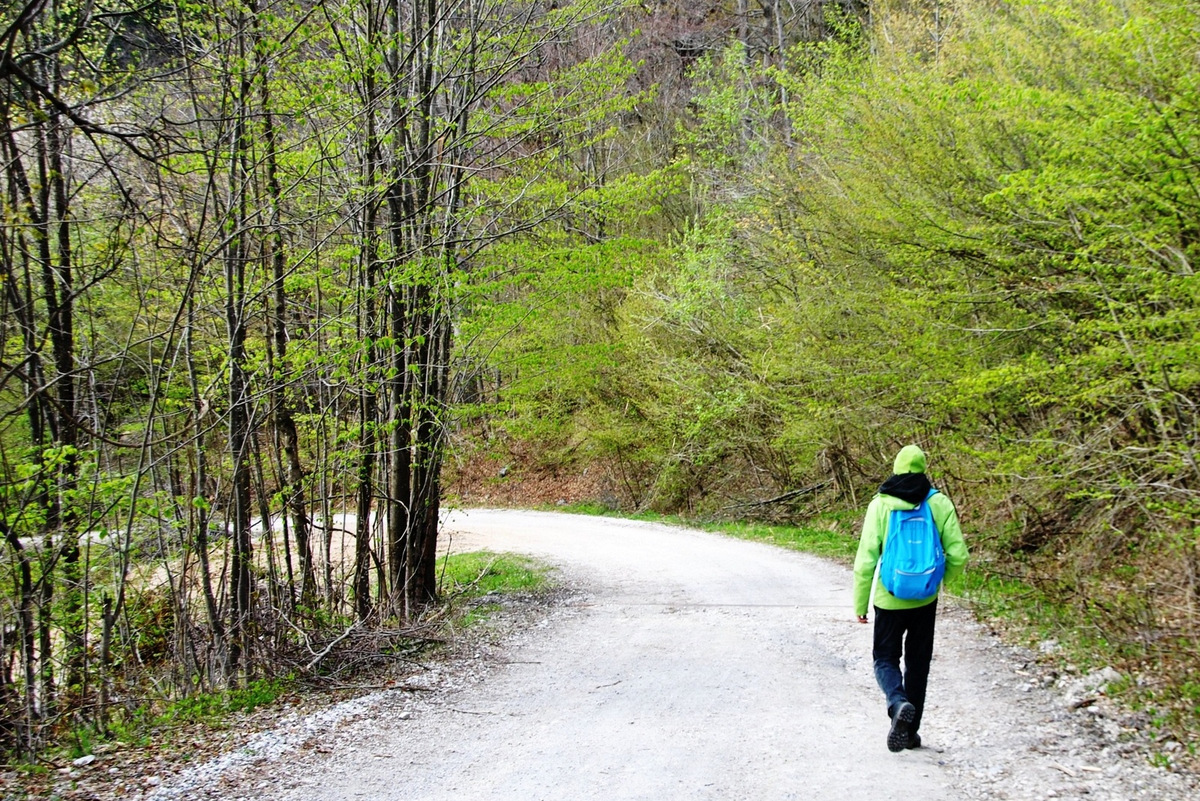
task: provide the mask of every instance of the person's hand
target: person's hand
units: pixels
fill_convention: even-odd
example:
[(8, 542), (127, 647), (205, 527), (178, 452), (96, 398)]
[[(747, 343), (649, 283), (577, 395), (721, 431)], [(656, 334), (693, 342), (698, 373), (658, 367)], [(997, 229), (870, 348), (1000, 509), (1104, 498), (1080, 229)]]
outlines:
[(856, 620), (861, 624), (865, 624), (869, 623), (867, 615), (859, 615)]

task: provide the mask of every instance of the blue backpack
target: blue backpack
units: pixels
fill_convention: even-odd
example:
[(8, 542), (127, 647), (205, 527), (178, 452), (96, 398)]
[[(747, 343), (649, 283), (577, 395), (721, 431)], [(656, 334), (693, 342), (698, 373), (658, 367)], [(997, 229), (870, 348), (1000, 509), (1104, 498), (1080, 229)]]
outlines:
[(945, 557), (939, 534), (928, 501), (938, 490), (932, 488), (924, 500), (913, 510), (892, 510), (888, 522), (880, 573), (882, 584), (896, 598), (906, 600), (924, 599), (936, 594), (945, 571)]

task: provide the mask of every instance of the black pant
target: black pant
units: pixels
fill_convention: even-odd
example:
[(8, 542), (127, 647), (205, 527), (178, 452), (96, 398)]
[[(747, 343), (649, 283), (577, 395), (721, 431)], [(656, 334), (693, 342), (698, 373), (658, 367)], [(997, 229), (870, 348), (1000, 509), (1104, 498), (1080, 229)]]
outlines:
[[(914, 705), (917, 712), (909, 730), (916, 733), (922, 717), (933, 647), (937, 599), (933, 603), (913, 609), (889, 610), (875, 607), (874, 643), (873, 648), (874, 671), (877, 682), (887, 699), (889, 718), (897, 705), (906, 701)], [(900, 658), (904, 656), (904, 674), (900, 670)]]

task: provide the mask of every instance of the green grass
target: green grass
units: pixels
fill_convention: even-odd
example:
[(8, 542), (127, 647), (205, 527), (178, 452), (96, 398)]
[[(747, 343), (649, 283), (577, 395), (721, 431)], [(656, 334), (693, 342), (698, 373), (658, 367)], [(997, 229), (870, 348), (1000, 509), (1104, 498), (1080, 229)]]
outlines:
[(464, 597), (472, 598), (497, 593), (533, 592), (545, 589), (548, 583), (546, 567), (532, 559), (517, 555), (480, 551), (461, 554), (454, 554), (438, 560), (439, 594), (460, 599)]
[(452, 555), (438, 560), (439, 592), (449, 613), (449, 619), (455, 627), (470, 628), (485, 623), (504, 607), (495, 601), (500, 596), (543, 592), (549, 589), (548, 567), (530, 558), (517, 555), (481, 551)]
[(679, 525), (749, 540), (771, 543), (793, 550), (811, 553), (844, 562), (852, 561), (857, 548), (858, 539), (853, 527), (858, 515), (846, 512), (828, 513), (816, 517), (808, 526), (798, 526), (739, 521), (710, 521), (690, 519), (676, 515), (664, 515), (651, 512), (624, 514), (597, 503), (584, 502), (565, 506), (552, 507), (554, 511), (577, 514), (623, 518)]
[(94, 753), (101, 744), (120, 743), (122, 747), (149, 748), (158, 742), (158, 748), (171, 741), (173, 731), (189, 724), (198, 724), (209, 729), (228, 728), (231, 715), (274, 704), (279, 698), (297, 688), (297, 679), (290, 675), (282, 678), (264, 679), (251, 682), (244, 687), (212, 692), (203, 692), (169, 701), (148, 702), (127, 713), (114, 715), (103, 730), (90, 723), (73, 727), (61, 737), (52, 753), (65, 760), (71, 760)]
[(844, 562), (852, 562), (858, 545), (857, 537), (845, 531), (836, 519), (828, 518), (809, 526), (797, 526), (744, 522), (722, 522), (692, 524), (703, 530), (722, 533), (742, 539), (765, 542), (793, 550), (810, 553)]
[(155, 719), (155, 724), (168, 724), (178, 722), (201, 722), (211, 724), (221, 720), (230, 714), (238, 712), (249, 712), (258, 707), (271, 704), (291, 689), (295, 683), (294, 677), (284, 677), (250, 682), (246, 687), (211, 693), (200, 693), (173, 701)]
[[(1108, 685), (1105, 694), (1129, 710), (1145, 714), (1150, 735), (1160, 739), (1173, 738), (1185, 746), (1177, 757), (1195, 766), (1200, 735), (1200, 683), (1182, 677), (1178, 665), (1170, 675), (1170, 661), (1154, 649), (1169, 644), (1129, 636), (1108, 617), (1115, 609), (1101, 610), (1086, 597), (1067, 595), (1052, 584), (1044, 587), (1004, 573), (981, 554), (973, 567), (945, 587), (947, 592), (966, 601), (978, 619), (985, 620), (1009, 642), (1031, 648), (1038, 661), (1059, 671), (1080, 676), (1110, 666), (1122, 673), (1122, 678)], [(1165, 768), (1176, 758), (1158, 752), (1149, 757), (1151, 763)], [(1051, 640), (1056, 644), (1052, 649), (1042, 650), (1041, 645)], [(1176, 652), (1195, 651), (1193, 646), (1176, 648)]]
[(690, 524), (678, 515), (665, 515), (648, 511), (628, 513), (597, 502), (583, 501), (564, 505), (546, 505), (538, 508), (543, 511), (550, 511), (562, 513), (607, 517), (655, 522)]

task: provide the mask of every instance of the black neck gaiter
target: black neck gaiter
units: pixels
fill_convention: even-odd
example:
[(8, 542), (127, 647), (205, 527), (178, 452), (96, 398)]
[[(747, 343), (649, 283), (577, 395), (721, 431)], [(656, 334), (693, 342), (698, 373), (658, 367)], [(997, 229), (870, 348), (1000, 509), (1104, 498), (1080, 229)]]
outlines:
[(879, 490), (880, 494), (886, 494), (915, 505), (921, 503), (927, 496), (932, 485), (924, 473), (906, 473), (904, 474), (894, 474), (882, 484)]

